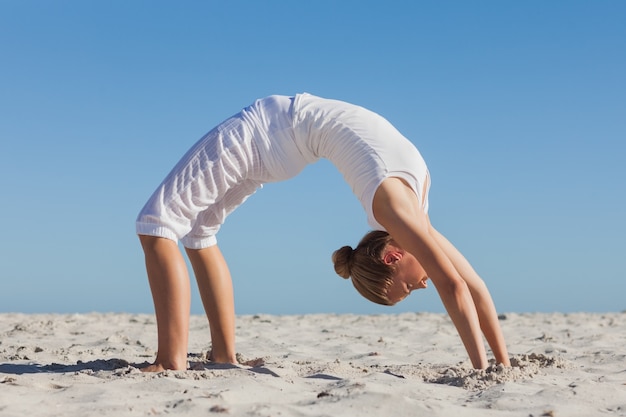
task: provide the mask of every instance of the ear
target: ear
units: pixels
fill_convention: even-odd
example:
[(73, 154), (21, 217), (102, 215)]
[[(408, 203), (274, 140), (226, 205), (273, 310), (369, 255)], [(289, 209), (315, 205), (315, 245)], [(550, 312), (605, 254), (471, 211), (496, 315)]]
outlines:
[(401, 251), (393, 250), (388, 250), (383, 256), (383, 262), (388, 265), (392, 265), (396, 263), (400, 260), (402, 259), (402, 253)]

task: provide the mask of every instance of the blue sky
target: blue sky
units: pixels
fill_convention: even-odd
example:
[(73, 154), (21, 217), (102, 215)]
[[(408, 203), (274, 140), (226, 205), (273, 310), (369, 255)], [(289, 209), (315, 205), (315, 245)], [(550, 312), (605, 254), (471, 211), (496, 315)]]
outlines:
[[(4, 1), (0, 1), (0, 216), (2, 220), (0, 312), (153, 312), (152, 302), (134, 226), (135, 216), (151, 193), (186, 150), (210, 128), (261, 96), (305, 92), (360, 104), (385, 116), (420, 149), (431, 170), (430, 216), (433, 224), (461, 249), (489, 285), (499, 311), (621, 311), (626, 309), (626, 166), (626, 2), (618, 1), (227, 1)], [(267, 185), (229, 218), (218, 237), (233, 274), (238, 314), (383, 313), (444, 310), (434, 288), (419, 292), (393, 308), (376, 306), (359, 297), (349, 283), (335, 276), (329, 259), (333, 250), (345, 244), (355, 245), (368, 228), (359, 204), (333, 166), (322, 160), (291, 181)], [(203, 312), (194, 287), (192, 312)]]

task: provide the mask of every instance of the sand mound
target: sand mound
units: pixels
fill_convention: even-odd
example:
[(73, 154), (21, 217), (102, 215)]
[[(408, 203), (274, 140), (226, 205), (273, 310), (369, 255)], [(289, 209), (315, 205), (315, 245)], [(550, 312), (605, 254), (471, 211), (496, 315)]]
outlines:
[(481, 390), (496, 384), (507, 382), (526, 380), (532, 378), (546, 368), (565, 368), (569, 366), (565, 359), (532, 353), (534, 354), (517, 356), (511, 358), (511, 367), (505, 367), (494, 363), (484, 370), (480, 370), (455, 367), (445, 368), (437, 372), (433, 372), (429, 375), (424, 375), (424, 380), (427, 382), (450, 385), (464, 388), (470, 390)]

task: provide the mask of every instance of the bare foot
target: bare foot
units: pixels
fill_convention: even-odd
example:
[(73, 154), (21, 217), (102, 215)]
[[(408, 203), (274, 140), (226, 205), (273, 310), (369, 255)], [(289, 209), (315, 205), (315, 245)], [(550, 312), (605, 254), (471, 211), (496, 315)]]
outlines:
[(152, 364), (140, 369), (142, 373), (143, 372), (162, 372), (166, 370), (187, 370), (187, 365), (183, 368), (179, 368), (172, 366), (167, 367), (155, 362), (156, 363)]
[(143, 372), (147, 372), (145, 373), (152, 372), (161, 372), (165, 370), (161, 365), (154, 364), (150, 364), (152, 365), (149, 365), (140, 369), (142, 373)]

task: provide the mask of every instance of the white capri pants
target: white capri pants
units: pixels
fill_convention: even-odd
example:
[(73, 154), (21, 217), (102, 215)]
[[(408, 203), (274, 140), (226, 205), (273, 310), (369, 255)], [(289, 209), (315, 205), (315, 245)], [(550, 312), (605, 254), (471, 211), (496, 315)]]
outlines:
[(185, 154), (153, 194), (139, 214), (136, 223), (136, 234), (162, 237), (181, 242), (187, 249), (201, 249), (217, 244), (216, 234), (227, 216), (263, 185), (259, 174), (261, 166), (259, 155), (245, 120), (238, 114), (222, 123), (205, 135)]

